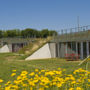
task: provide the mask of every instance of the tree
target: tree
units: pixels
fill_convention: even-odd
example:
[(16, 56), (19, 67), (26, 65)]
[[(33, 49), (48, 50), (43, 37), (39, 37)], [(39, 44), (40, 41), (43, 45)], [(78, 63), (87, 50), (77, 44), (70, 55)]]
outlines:
[(48, 29), (43, 29), (41, 32), (41, 37), (44, 38), (48, 38), (46, 37), (50, 34), (49, 33)]
[(26, 37), (35, 38), (47, 38), (49, 36), (57, 35), (57, 32), (53, 30), (52, 31), (47, 29), (44, 29), (40, 31), (39, 31), (35, 29), (27, 28), (23, 30), (16, 29), (3, 31), (1, 29), (0, 32), (0, 38), (5, 37), (21, 37), (28, 38)]
[(51, 30), (53, 31), (49, 31), (49, 36), (54, 36), (55, 35), (56, 37), (57, 33), (55, 30)]
[(21, 35), (25, 38), (26, 37), (33, 37), (33, 31), (34, 33), (33, 29), (28, 28), (26, 29), (21, 31)]
[(3, 33), (1, 29), (0, 31), (0, 38), (4, 37), (3, 36)]

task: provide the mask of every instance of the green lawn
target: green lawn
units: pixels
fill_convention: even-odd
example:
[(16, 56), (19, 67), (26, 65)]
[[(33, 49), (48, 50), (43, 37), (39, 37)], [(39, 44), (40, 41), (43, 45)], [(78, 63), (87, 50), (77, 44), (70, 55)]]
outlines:
[[(61, 68), (65, 68), (67, 72), (67, 73), (71, 73), (76, 69), (81, 68), (85, 69), (86, 63), (84, 63), (84, 64), (80, 66), (78, 64), (82, 61), (67, 61), (64, 59), (54, 59), (42, 60), (38, 60), (26, 61), (24, 60), (25, 56), (18, 56), (13, 53), (10, 53), (6, 54), (0, 54), (0, 78), (4, 79), (6, 81), (12, 78), (10, 76), (13, 69), (16, 69), (19, 74), (22, 70), (26, 70), (30, 72), (37, 68), (40, 69), (47, 69), (52, 70), (56, 69), (60, 67)], [(89, 61), (88, 69), (90, 72), (90, 63)]]

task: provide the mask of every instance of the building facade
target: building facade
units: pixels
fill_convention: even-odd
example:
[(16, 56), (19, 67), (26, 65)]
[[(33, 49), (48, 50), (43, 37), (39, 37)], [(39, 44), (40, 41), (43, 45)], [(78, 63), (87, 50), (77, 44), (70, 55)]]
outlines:
[(16, 52), (20, 50), (22, 48), (30, 43), (30, 41), (26, 39), (20, 38), (4, 38), (0, 39), (0, 47), (2, 47), (3, 48), (6, 44), (9, 49), (9, 52)]
[(73, 33), (66, 34), (60, 35), (54, 38), (55, 39), (50, 42), (53, 43), (51, 42), (55, 43), (55, 52), (54, 52), (56, 56), (54, 57), (63, 58), (64, 58), (68, 55), (74, 55), (79, 56), (80, 59), (84, 59), (85, 58), (89, 55), (90, 55), (90, 30), (86, 30), (88, 31), (85, 31)]

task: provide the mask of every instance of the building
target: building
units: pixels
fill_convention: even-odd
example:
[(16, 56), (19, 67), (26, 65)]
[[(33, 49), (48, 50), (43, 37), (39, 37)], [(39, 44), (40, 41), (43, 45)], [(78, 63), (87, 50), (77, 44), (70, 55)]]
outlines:
[(85, 30), (84, 28), (82, 31), (75, 32), (71, 32), (63, 33), (57, 36), (56, 36), (49, 42), (45, 45), (30, 56), (26, 58), (26, 60), (39, 59), (54, 58), (59, 58), (74, 57), (78, 57), (79, 59), (83, 59), (87, 57), (89, 54), (90, 56), (90, 30), (88, 29)]
[(58, 38), (56, 38), (49, 43), (53, 43), (51, 42), (55, 43), (56, 49), (55, 48), (56, 53), (55, 51), (56, 57), (62, 58), (66, 57), (66, 55), (70, 54), (74, 54), (79, 56), (80, 59), (83, 59), (87, 57), (90, 53), (90, 30), (86, 30), (88, 31), (74, 32), (76, 33), (63, 34), (56, 37)]
[(0, 47), (1, 51), (2, 52), (16, 52), (22, 48), (30, 43), (30, 40), (25, 39), (21, 38), (1, 38), (0, 41), (0, 45), (1, 49)]

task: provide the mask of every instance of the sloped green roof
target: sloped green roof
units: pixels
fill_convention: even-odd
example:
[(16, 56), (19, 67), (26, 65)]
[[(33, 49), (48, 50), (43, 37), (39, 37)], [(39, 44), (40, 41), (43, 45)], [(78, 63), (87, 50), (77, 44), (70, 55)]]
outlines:
[(19, 38), (3, 38), (1, 39), (0, 40), (1, 44), (3, 42), (7, 42), (8, 44), (15, 43), (28, 43), (33, 40), (29, 39)]

